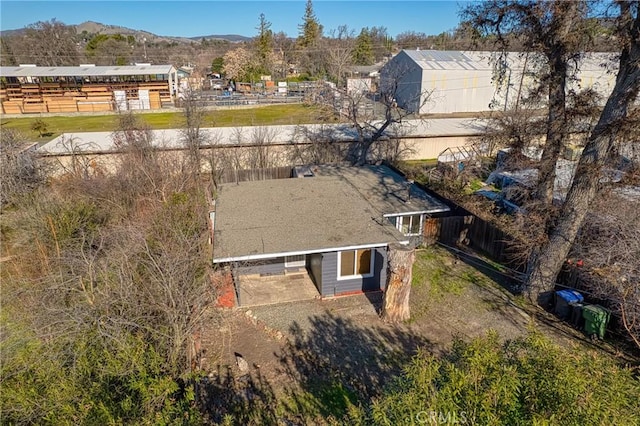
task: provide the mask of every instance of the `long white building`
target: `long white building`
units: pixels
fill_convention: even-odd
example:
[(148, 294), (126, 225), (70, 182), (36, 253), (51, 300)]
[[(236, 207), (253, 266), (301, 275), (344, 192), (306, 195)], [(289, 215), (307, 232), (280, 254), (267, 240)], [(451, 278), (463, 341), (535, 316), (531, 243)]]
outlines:
[[(541, 62), (535, 56), (540, 54), (512, 52), (508, 53), (504, 62), (498, 62), (496, 54), (489, 52), (438, 51), (430, 50), (402, 50), (387, 63), (380, 71), (382, 90), (395, 84), (396, 101), (401, 107), (420, 114), (437, 113), (479, 112), (505, 108), (513, 105), (528, 94), (534, 83), (533, 75)], [(593, 88), (606, 99), (614, 85), (616, 65), (613, 54), (588, 53), (580, 62), (576, 80), (570, 82), (569, 89)], [(503, 80), (496, 79), (496, 71), (502, 67)]]

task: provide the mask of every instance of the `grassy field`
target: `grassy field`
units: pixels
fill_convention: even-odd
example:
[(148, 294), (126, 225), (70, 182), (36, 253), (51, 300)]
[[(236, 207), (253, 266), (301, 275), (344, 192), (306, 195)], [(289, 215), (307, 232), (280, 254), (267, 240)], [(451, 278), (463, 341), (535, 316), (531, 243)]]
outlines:
[[(40, 140), (44, 142), (66, 132), (90, 132), (111, 131), (115, 130), (117, 122), (117, 115), (112, 114), (108, 115), (82, 115), (41, 117), (37, 115), (17, 118), (1, 118), (0, 122), (2, 130), (7, 129), (15, 129), (21, 132), (30, 140)], [(297, 104), (291, 105), (281, 105), (265, 106), (246, 109), (228, 109), (207, 111), (204, 122), (204, 127), (222, 127), (260, 125), (303, 124), (317, 122), (318, 109)], [(154, 129), (165, 129), (181, 127), (184, 120), (181, 112), (140, 113), (139, 116)], [(32, 123), (40, 117), (47, 125), (47, 134), (40, 139), (38, 132), (31, 130)]]

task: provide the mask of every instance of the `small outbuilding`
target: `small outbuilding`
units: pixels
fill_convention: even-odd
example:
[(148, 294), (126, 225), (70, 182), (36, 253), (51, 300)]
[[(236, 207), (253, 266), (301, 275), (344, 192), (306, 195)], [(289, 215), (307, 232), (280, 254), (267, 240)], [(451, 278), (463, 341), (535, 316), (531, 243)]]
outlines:
[[(449, 207), (388, 167), (383, 165), (361, 167), (339, 166), (313, 166), (298, 175), (306, 177), (222, 184), (219, 188), (212, 221), (213, 229), (213, 263), (229, 267), (233, 274), (240, 305), (259, 303), (251, 300), (251, 293), (263, 292), (268, 285), (281, 294), (269, 297), (269, 303), (287, 300), (294, 292), (309, 293), (302, 288), (305, 280), (301, 278), (286, 290), (273, 284), (273, 276), (279, 276), (284, 280), (291, 274), (307, 277), (314, 287), (313, 293), (319, 297), (330, 297), (384, 289), (387, 277), (387, 247), (392, 243), (408, 244), (421, 237), (426, 218), (448, 213)], [(262, 277), (265, 281), (250, 292), (243, 291), (244, 283), (251, 282), (253, 286)]]

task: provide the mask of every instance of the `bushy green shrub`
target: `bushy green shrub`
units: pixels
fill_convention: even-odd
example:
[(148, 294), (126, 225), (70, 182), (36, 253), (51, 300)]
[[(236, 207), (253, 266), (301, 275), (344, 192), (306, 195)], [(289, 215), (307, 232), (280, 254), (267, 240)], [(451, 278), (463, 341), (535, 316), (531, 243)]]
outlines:
[(580, 349), (571, 350), (559, 347), (537, 333), (532, 333), (526, 337), (503, 343), (494, 332), (485, 337), (476, 339), (469, 343), (457, 340), (449, 354), (443, 358), (437, 358), (426, 352), (420, 352), (406, 368), (405, 374), (394, 383), (380, 400), (373, 403), (367, 421), (373, 424), (441, 424), (527, 425), (536, 424), (581, 425), (640, 425), (640, 382), (630, 369), (621, 367), (613, 360), (601, 354)]

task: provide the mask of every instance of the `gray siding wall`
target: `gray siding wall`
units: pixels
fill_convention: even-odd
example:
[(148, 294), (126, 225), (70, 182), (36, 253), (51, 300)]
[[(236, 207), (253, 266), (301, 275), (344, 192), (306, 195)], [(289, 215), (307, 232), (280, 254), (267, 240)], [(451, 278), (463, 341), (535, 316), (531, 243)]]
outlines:
[(323, 254), (319, 253), (307, 255), (307, 266), (311, 277), (315, 285), (319, 292), (321, 292), (322, 282), (322, 270)]
[(237, 273), (242, 275), (257, 274), (268, 275), (283, 274), (285, 271), (284, 260), (283, 256), (279, 258), (267, 259), (258, 261), (254, 261), (249, 264), (238, 265), (237, 269)]
[(279, 257), (277, 258), (268, 259), (257, 261), (251, 261), (247, 263), (239, 265), (237, 269), (237, 273), (245, 275), (254, 274), (271, 275), (282, 274), (286, 271), (293, 272), (300, 270), (301, 271), (305, 271), (305, 266), (295, 267), (285, 267), (285, 257)]
[(320, 292), (323, 297), (328, 297), (350, 292), (379, 290), (384, 289), (386, 281), (386, 248), (383, 247), (374, 249), (374, 276), (367, 278), (357, 278), (345, 280), (337, 280), (337, 271), (338, 252), (329, 252), (323, 254), (322, 264), (321, 287)]

